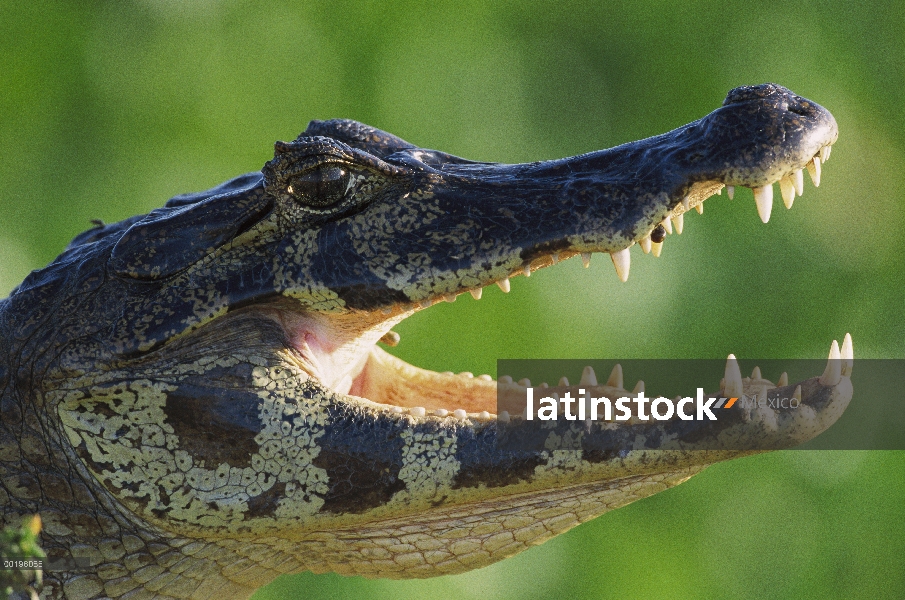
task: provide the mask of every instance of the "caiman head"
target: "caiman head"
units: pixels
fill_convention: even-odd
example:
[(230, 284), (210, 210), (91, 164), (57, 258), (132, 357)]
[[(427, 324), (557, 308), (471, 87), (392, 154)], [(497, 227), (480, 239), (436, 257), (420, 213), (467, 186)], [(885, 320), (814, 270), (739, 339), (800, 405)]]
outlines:
[[(237, 573), (216, 565), (208, 571), (250, 589), (278, 573), (306, 569), (391, 577), (422, 577), (462, 571), (494, 563), (605, 511), (681, 482), (710, 463), (746, 453), (739, 449), (698, 450), (692, 441), (665, 451), (653, 443), (603, 455), (575, 451), (507, 452), (496, 445), (497, 384), (487, 376), (430, 372), (405, 363), (375, 345), (393, 341), (392, 326), (416, 312), (493, 284), (509, 292), (509, 279), (578, 255), (609, 253), (619, 278), (627, 280), (633, 245), (658, 256), (667, 232), (712, 195), (741, 186), (753, 188), (758, 215), (768, 221), (777, 180), (786, 206), (802, 191), (802, 169), (808, 169), (816, 186), (838, 129), (830, 112), (778, 85), (735, 88), (714, 113), (663, 135), (567, 159), (513, 165), (475, 162), (415, 146), (392, 135), (350, 120), (313, 121), (294, 142), (277, 142), (275, 156), (264, 168), (202, 193), (179, 196), (147, 215), (96, 228), (79, 236), (52, 265), (31, 275), (0, 307), (6, 347), (4, 421), (28, 423), (58, 454), (51, 468), (83, 481), (96, 513), (109, 515), (98, 529), (72, 523), (87, 508), (14, 493), (9, 513), (44, 512), (49, 546), (68, 547), (81, 531), (90, 546), (110, 535), (103, 527), (141, 530), (139, 537), (181, 548), (204, 542), (248, 563)], [(851, 343), (848, 337), (841, 352), (835, 344), (825, 374), (796, 384), (777, 382), (811, 408), (808, 422), (766, 417), (770, 407), (752, 408), (735, 433), (801, 442), (832, 424), (850, 399)], [(731, 396), (773, 383), (742, 377), (730, 359), (721, 391)], [(593, 373), (586, 373), (581, 385), (624, 396), (619, 374), (600, 387)], [(643, 439), (658, 425), (622, 423)], [(11, 426), (4, 430), (4, 445), (23, 433)], [(710, 435), (699, 427), (694, 440)]]

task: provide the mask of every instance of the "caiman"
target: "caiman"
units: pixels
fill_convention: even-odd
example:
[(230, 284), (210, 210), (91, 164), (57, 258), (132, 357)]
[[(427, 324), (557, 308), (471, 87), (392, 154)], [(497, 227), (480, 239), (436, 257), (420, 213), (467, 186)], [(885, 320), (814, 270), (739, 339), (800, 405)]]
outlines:
[[(297, 140), (275, 144), (275, 157), (262, 168), (203, 192), (177, 196), (149, 214), (95, 227), (77, 236), (54, 262), (30, 274), (0, 305), (0, 500), (5, 527), (36, 513), (43, 519), (42, 545), (49, 556), (78, 558), (71, 568), (44, 572), (44, 598), (245, 598), (278, 575), (306, 570), (391, 578), (417, 578), (464, 572), (509, 557), (612, 509), (676, 485), (712, 463), (752, 452), (741, 449), (700, 449), (693, 440), (676, 450), (658, 449), (653, 425), (624, 422), (643, 443), (612, 454), (579, 450), (509, 452), (497, 445), (496, 384), (489, 376), (432, 372), (407, 364), (376, 345), (394, 341), (393, 326), (416, 312), (494, 284), (509, 292), (509, 280), (572, 257), (608, 253), (621, 280), (628, 278), (632, 245), (658, 256), (668, 229), (682, 226), (684, 213), (725, 188), (751, 187), (761, 220), (769, 219), (775, 181), (787, 206), (802, 192), (804, 168), (816, 184), (839, 130), (830, 112), (776, 84), (730, 90), (720, 109), (666, 134), (571, 158), (514, 165), (470, 161), (409, 143), (382, 131), (350, 120), (312, 121)], [(799, 383), (743, 378), (731, 356), (720, 391), (737, 395), (759, 385), (798, 396), (809, 421), (781, 418), (768, 407), (755, 407), (735, 424), (735, 437), (776, 437), (788, 445), (813, 437), (832, 423), (851, 398), (852, 345), (847, 335), (841, 351), (834, 341), (825, 373)], [(617, 372), (601, 387), (588, 371), (580, 384), (619, 394), (623, 382)], [(693, 432), (696, 440), (720, 434), (704, 423)]]

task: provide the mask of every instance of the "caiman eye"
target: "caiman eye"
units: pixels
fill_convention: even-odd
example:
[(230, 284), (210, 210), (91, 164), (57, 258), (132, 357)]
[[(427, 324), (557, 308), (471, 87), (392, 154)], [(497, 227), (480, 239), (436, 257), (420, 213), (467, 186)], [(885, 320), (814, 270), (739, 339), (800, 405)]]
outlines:
[(291, 178), (287, 187), (287, 192), (304, 205), (319, 208), (324, 208), (335, 205), (344, 199), (350, 180), (350, 173), (345, 167), (335, 165), (324, 165), (307, 171)]

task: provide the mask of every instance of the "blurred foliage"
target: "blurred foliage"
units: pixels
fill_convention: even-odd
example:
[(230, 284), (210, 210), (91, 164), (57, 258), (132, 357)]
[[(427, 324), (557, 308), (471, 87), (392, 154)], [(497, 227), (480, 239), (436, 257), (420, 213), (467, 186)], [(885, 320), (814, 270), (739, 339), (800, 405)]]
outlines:
[[(664, 132), (708, 113), (733, 86), (774, 81), (830, 108), (839, 122), (840, 136), (818, 190), (809, 184), (790, 212), (777, 205), (769, 225), (760, 224), (749, 190), (709, 200), (704, 216), (689, 215), (683, 236), (670, 236), (659, 260), (635, 250), (629, 283), (620, 284), (607, 258), (597, 256), (587, 271), (576, 260), (513, 282), (509, 297), (488, 288), (483, 301), (437, 305), (400, 325), (397, 355), (428, 369), (494, 373), (497, 358), (708, 357), (780, 358), (825, 356), (831, 340), (852, 332), (857, 357), (904, 357), (905, 343), (902, 260), (905, 114), (905, 3), (817, 1), (805, 5), (772, 1), (493, 2), (302, 2), (135, 0), (81, 3), (40, 1), (0, 4), (0, 296), (30, 271), (47, 263), (93, 218), (113, 221), (157, 207), (173, 194), (205, 188), (262, 165), (272, 154), (273, 140), (294, 138), (312, 118), (348, 117), (367, 122), (417, 143), (474, 159), (519, 162), (573, 155)], [(296, 597), (455, 598), (704, 598), (708, 597), (895, 598), (905, 597), (905, 456), (895, 452), (784, 452), (719, 465), (675, 489), (621, 509), (512, 559), (466, 575), (405, 583), (305, 574), (278, 579), (255, 599)]]
[[(38, 538), (41, 528), (41, 519), (36, 515), (30, 518), (20, 529), (7, 528), (0, 531), (0, 555), (4, 560), (15, 559), (43, 559), (45, 555), (38, 543)], [(35, 588), (40, 589), (42, 581), (42, 571), (38, 569), (9, 569), (4, 565), (0, 565), (0, 600), (6, 600), (15, 592), (23, 592), (36, 599), (38, 597)]]

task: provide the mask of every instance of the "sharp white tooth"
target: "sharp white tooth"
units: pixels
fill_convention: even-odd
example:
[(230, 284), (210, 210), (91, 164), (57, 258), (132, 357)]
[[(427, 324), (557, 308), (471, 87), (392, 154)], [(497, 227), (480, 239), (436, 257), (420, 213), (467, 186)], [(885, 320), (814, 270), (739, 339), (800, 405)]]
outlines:
[(837, 340), (834, 340), (830, 350), (827, 365), (823, 374), (819, 379), (820, 384), (827, 386), (835, 386), (841, 381), (842, 361), (839, 346)]
[(795, 398), (798, 402), (800, 404), (802, 397), (802, 393), (801, 386), (797, 385), (793, 393), (793, 398)]
[(498, 416), (498, 420), (501, 422), (509, 422), (510, 420), (510, 416), (508, 412), (509, 411), (501, 411)]
[(677, 234), (682, 234), (684, 226), (684, 213), (672, 217), (671, 220), (674, 223)]
[(504, 293), (509, 293), (511, 288), (510, 282), (508, 278), (496, 282), (498, 286)]
[(779, 182), (781, 194), (783, 202), (787, 209), (791, 209), (792, 208), (795, 196), (795, 189), (794, 184), (790, 175), (783, 176)]
[(716, 193), (718, 195), (722, 195), (723, 188), (726, 186), (724, 185), (719, 188)]
[(632, 392), (634, 394), (643, 393), (645, 390), (645, 384), (643, 380), (639, 380), (634, 388)]
[(446, 294), (444, 297), (445, 301), (451, 303), (456, 301), (457, 295), (453, 293), (449, 294)]
[(554, 253), (551, 255), (552, 263), (553, 265), (557, 264), (559, 260), (559, 253)]
[(505, 375), (499, 378), (499, 383), (505, 384), (509, 384), (513, 383), (513, 379), (510, 375)]
[(763, 223), (768, 223), (771, 214), (773, 199), (773, 187), (771, 183), (765, 186), (752, 188), (753, 191), (758, 213)]
[(801, 169), (798, 169), (791, 174), (793, 185), (797, 196), (803, 196), (803, 173)]
[(781, 387), (789, 385), (788, 384), (788, 374), (785, 372), (783, 372), (780, 377), (777, 383), (777, 387)]
[(734, 194), (735, 186), (726, 186), (727, 191), (727, 195), (730, 200), (734, 199)]
[(467, 414), (465, 410), (461, 409), (457, 409), (453, 411), (453, 413), (454, 417), (461, 420), (465, 420), (467, 418)]
[(819, 157), (815, 156), (806, 166), (809, 174), (815, 187), (819, 187), (820, 183), (821, 169), (821, 165)]
[(490, 418), (490, 413), (487, 411), (482, 411), (478, 414), (478, 418), (481, 420), (486, 420)]
[(652, 247), (651, 252), (652, 253), (654, 257), (659, 257), (661, 254), (663, 245), (663, 241), (658, 243), (652, 243)]
[(560, 380), (558, 385), (561, 387), (566, 387), (570, 386), (569, 381), (566, 377), (562, 377)]
[(581, 256), (584, 268), (588, 268), (590, 264), (591, 258), (591, 253), (587, 252), (583, 253), (581, 253)]
[(409, 410), (410, 414), (415, 417), (423, 417), (426, 415), (426, 411), (424, 407), (414, 407)]
[(668, 234), (672, 234), (673, 230), (671, 220), (668, 216), (661, 224), (666, 230)]
[(841, 350), (841, 357), (843, 362), (842, 369), (842, 376), (850, 376), (853, 369), (853, 346), (851, 334), (846, 333)]
[(446, 417), (449, 413), (449, 411), (445, 409), (436, 409), (434, 412), (435, 415), (439, 417)]
[(830, 145), (829, 144), (826, 148), (826, 156), (827, 157), (823, 158), (823, 162), (826, 162), (829, 158), (831, 154), (831, 150), (832, 146)]
[(480, 300), (482, 296), (482, 294), (483, 288), (480, 288), (476, 289), (470, 290), (470, 293), (475, 300)]
[(639, 242), (642, 250), (645, 254), (649, 254), (651, 250), (651, 246), (652, 242), (649, 234)]
[(682, 201), (683, 209), (686, 211), (688, 211), (690, 207), (690, 197), (686, 196)]
[(484, 381), (493, 381), (492, 377), (488, 374), (482, 374), (477, 377), (477, 379)]
[(394, 413), (400, 414), (404, 412), (404, 409), (401, 407), (397, 406), (393, 406), (390, 410)]
[(474, 378), (474, 374), (471, 372), (462, 372), (458, 374), (460, 377), (469, 378), (469, 379)]
[(526, 378), (519, 380), (519, 384), (524, 387), (531, 387), (531, 383), (530, 379)]
[(524, 274), (526, 277), (530, 277), (531, 273), (531, 270), (530, 265), (526, 265), (523, 269)]
[(591, 366), (586, 366), (583, 370), (579, 385), (592, 386), (597, 386), (598, 383), (595, 372)]
[(616, 270), (617, 275), (622, 282), (626, 282), (629, 276), (630, 266), (630, 252), (628, 247), (624, 249), (610, 254), (613, 263)]
[(762, 379), (762, 374), (760, 368), (757, 366), (755, 366), (752, 372), (751, 377), (752, 380), (758, 380)]
[(703, 214), (704, 210), (703, 201), (695, 206), (696, 211), (701, 215)]
[(824, 164), (826, 162), (829, 156), (830, 152), (830, 146), (825, 146), (820, 149), (819, 155), (820, 159)]
[(620, 364), (616, 364), (613, 369), (609, 377), (607, 382), (607, 386), (613, 387), (619, 389), (623, 389), (624, 382), (623, 377), (623, 370)]
[(734, 354), (730, 354), (727, 359), (724, 376), (725, 382), (723, 391), (726, 396), (733, 397), (738, 397), (742, 396), (744, 391), (742, 377), (738, 363)]

